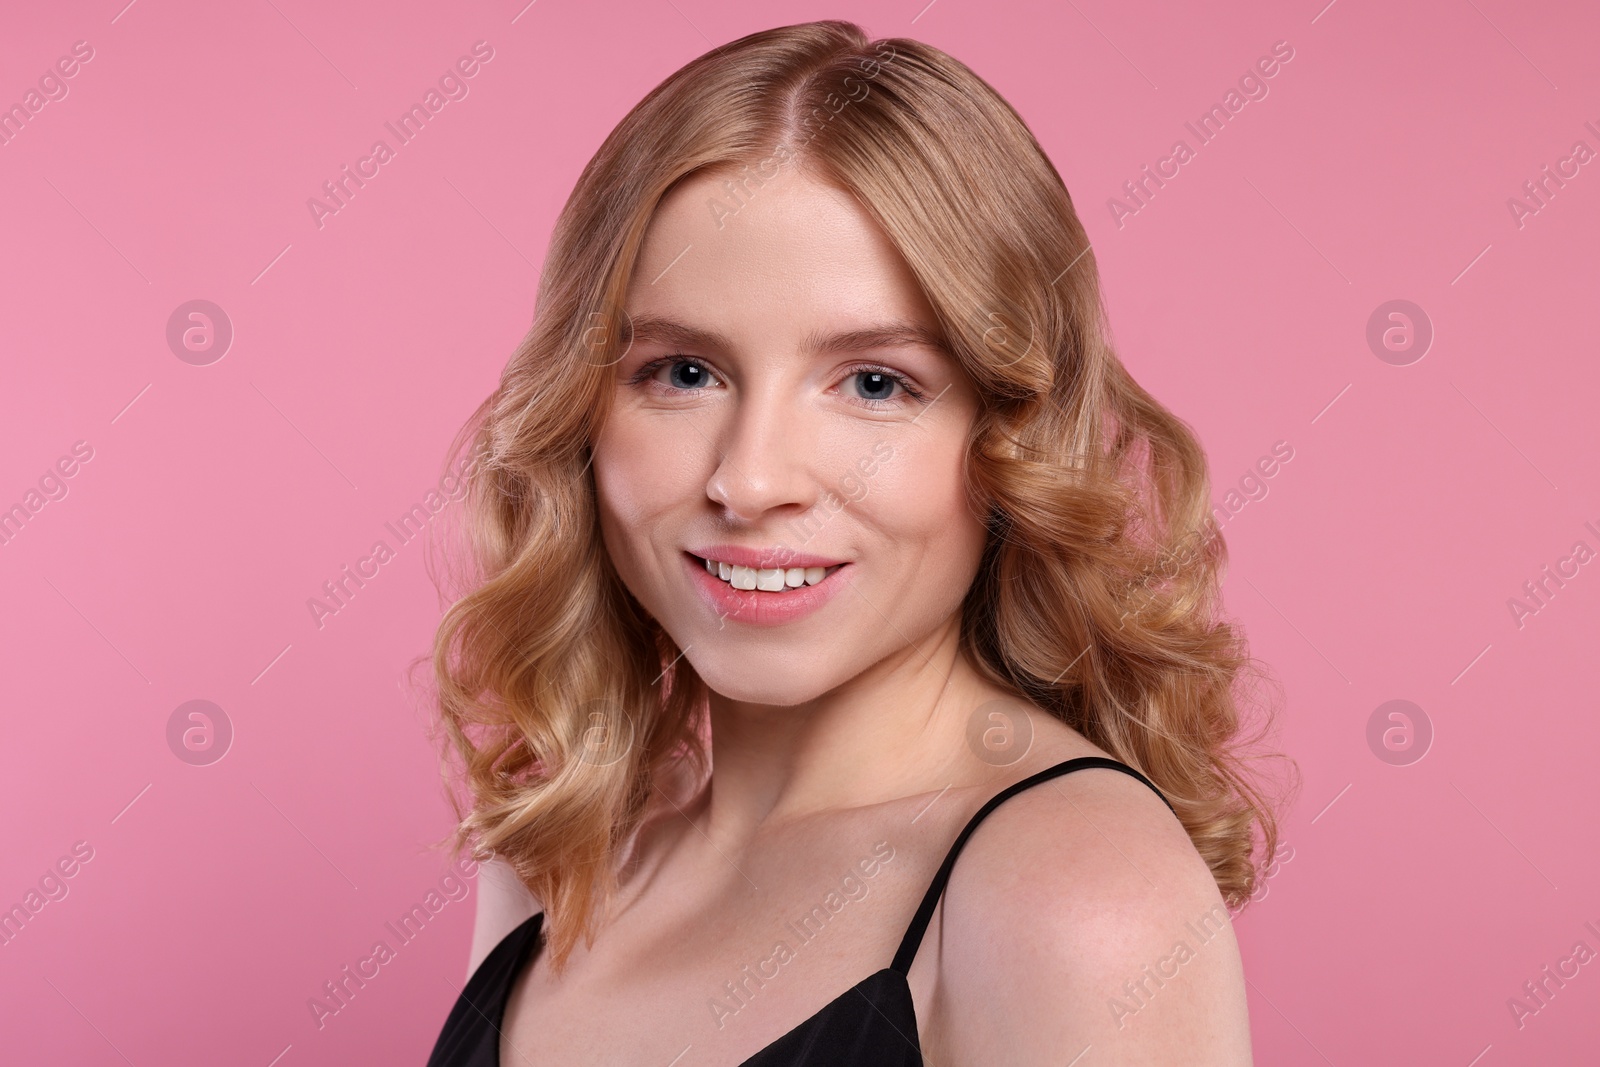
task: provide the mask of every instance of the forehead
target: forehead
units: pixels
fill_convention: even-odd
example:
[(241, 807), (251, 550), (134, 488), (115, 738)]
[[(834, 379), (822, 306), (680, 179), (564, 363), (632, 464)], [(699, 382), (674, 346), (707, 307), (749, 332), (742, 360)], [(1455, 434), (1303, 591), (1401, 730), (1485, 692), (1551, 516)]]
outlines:
[(753, 322), (768, 332), (790, 327), (799, 333), (813, 333), (825, 319), (828, 329), (848, 329), (891, 320), (933, 328), (937, 321), (913, 274), (887, 236), (850, 192), (818, 181), (787, 165), (763, 183), (754, 167), (745, 172), (748, 181), (727, 172), (702, 173), (686, 180), (661, 201), (649, 224), (629, 290), (628, 311), (636, 318), (655, 315), (687, 318), (729, 336), (748, 331)]

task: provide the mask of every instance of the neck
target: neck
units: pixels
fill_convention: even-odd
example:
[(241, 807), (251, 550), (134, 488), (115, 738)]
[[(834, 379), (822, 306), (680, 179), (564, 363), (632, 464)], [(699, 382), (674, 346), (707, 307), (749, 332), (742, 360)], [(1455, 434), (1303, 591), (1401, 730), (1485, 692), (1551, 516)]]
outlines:
[(973, 783), (987, 766), (973, 759), (965, 739), (972, 710), (1004, 693), (980, 674), (959, 648), (959, 617), (915, 648), (906, 648), (842, 685), (805, 702), (790, 706), (742, 703), (710, 693), (713, 774), (706, 825), (715, 839), (743, 841), (764, 827), (826, 811), (853, 808)]

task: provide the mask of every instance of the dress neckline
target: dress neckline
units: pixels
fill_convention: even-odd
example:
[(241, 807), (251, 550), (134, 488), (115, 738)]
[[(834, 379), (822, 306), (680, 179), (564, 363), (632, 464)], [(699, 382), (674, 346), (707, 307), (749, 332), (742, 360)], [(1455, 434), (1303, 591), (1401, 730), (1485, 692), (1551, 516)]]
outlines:
[[(891, 975), (905, 986), (907, 1003), (910, 1007), (913, 1038), (906, 1039), (920, 1054), (919, 1031), (914, 1006), (909, 995), (909, 983), (906, 976), (892, 965), (874, 972), (843, 991), (812, 1014), (739, 1063), (736, 1067), (752, 1067), (764, 1056), (808, 1027), (814, 1025), (834, 1007), (865, 988)], [(544, 912), (540, 911), (523, 922), (511, 935), (524, 939), (503, 990), (498, 1015), (503, 1027), (505, 1011), (517, 978), (534, 965), (543, 946), (542, 923)], [(503, 1067), (498, 1039), (495, 1045), (495, 1065)]]

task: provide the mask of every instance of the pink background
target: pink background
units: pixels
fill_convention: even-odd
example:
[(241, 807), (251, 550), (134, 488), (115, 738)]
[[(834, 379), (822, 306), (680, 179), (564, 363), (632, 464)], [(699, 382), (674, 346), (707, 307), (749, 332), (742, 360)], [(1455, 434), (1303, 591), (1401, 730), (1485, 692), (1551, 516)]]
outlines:
[[(1223, 527), (1233, 558), (1227, 601), (1285, 688), (1281, 746), (1300, 761), (1305, 789), (1283, 824), (1292, 855), (1239, 920), (1259, 1063), (1549, 1064), (1596, 1061), (1600, 963), (1589, 963), (1519, 1028), (1507, 1000), (1600, 928), (1594, 660), (1600, 625), (1600, 562), (1589, 562), (1519, 627), (1507, 602), (1581, 540), (1600, 551), (1600, 463), (1594, 433), (1600, 162), (1589, 163), (1520, 227), (1506, 202), (1600, 126), (1599, 18), (1589, 4), (1440, 3), (1125, 3), (745, 4), (691, 0), (627, 5), (200, 3), (20, 6), (0, 38), (0, 104), (19, 100), (80, 39), (94, 56), (0, 153), (6, 255), (0, 258), (0, 508), (19, 503), (79, 440), (93, 455), (0, 551), (0, 597), (6, 606), (0, 905), (10, 908), (79, 840), (94, 854), (0, 954), (6, 1057), (15, 1063), (423, 1063), (465, 973), (476, 882), (319, 1030), (306, 1003), (447, 872), (431, 843), (450, 828), (421, 702), (401, 684), (407, 662), (427, 649), (440, 609), (417, 542), (401, 545), (386, 529), (439, 481), (447, 439), (487, 390), (531, 319), (537, 264), (574, 178), (610, 127), (659, 79), (711, 46), (772, 25), (836, 16), (949, 49), (1016, 104), (1062, 173), (1094, 241), (1120, 351), (1137, 377), (1198, 430), (1212, 459), (1217, 502), (1282, 440), (1294, 454)], [(454, 63), (481, 39), (495, 52), (427, 128), (319, 229), (306, 205)], [(1106, 202), (1156, 160), (1278, 40), (1295, 50), (1256, 99), (1119, 228)], [(193, 298), (220, 304), (236, 332), (226, 356), (202, 367), (178, 359), (165, 340), (169, 316)], [(194, 698), (219, 704), (236, 732), (225, 759), (195, 767), (168, 748), (168, 718)], [(1423, 359), (1394, 366), (1368, 348), (1368, 317), (1394, 298), (1420, 305), (1436, 333)], [(1366, 739), (1373, 710), (1394, 698), (1415, 702), (1434, 730), (1425, 759), (1384, 762)], [(306, 603), (381, 537), (397, 554), (320, 629)]]

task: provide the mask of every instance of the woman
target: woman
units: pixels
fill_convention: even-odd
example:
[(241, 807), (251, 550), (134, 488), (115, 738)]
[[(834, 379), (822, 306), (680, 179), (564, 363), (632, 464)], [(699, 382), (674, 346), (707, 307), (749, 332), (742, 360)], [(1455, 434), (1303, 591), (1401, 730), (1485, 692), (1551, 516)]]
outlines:
[(663, 82), (621, 122), (589, 164), (555, 227), (531, 331), (466, 431), (485, 460), (469, 480), (476, 585), (445, 616), (435, 650), (443, 723), (467, 784), (456, 843), (494, 852), (504, 878), (483, 880), (479, 965), (445, 1023), (430, 1064), (943, 1065), (1104, 1063), (1249, 1063), (1245, 987), (1228, 911), (1252, 893), (1254, 827), (1270, 856), (1277, 843), (1273, 811), (1243, 773), (1232, 684), (1249, 662), (1236, 630), (1213, 619), (1223, 547), (1209, 523), (1205, 462), (1192, 433), (1129, 378), (1103, 337), (1095, 263), (1061, 180), (1015, 112), (962, 64), (911, 39), (870, 42), (856, 25), (831, 20), (760, 32), (709, 52)]

